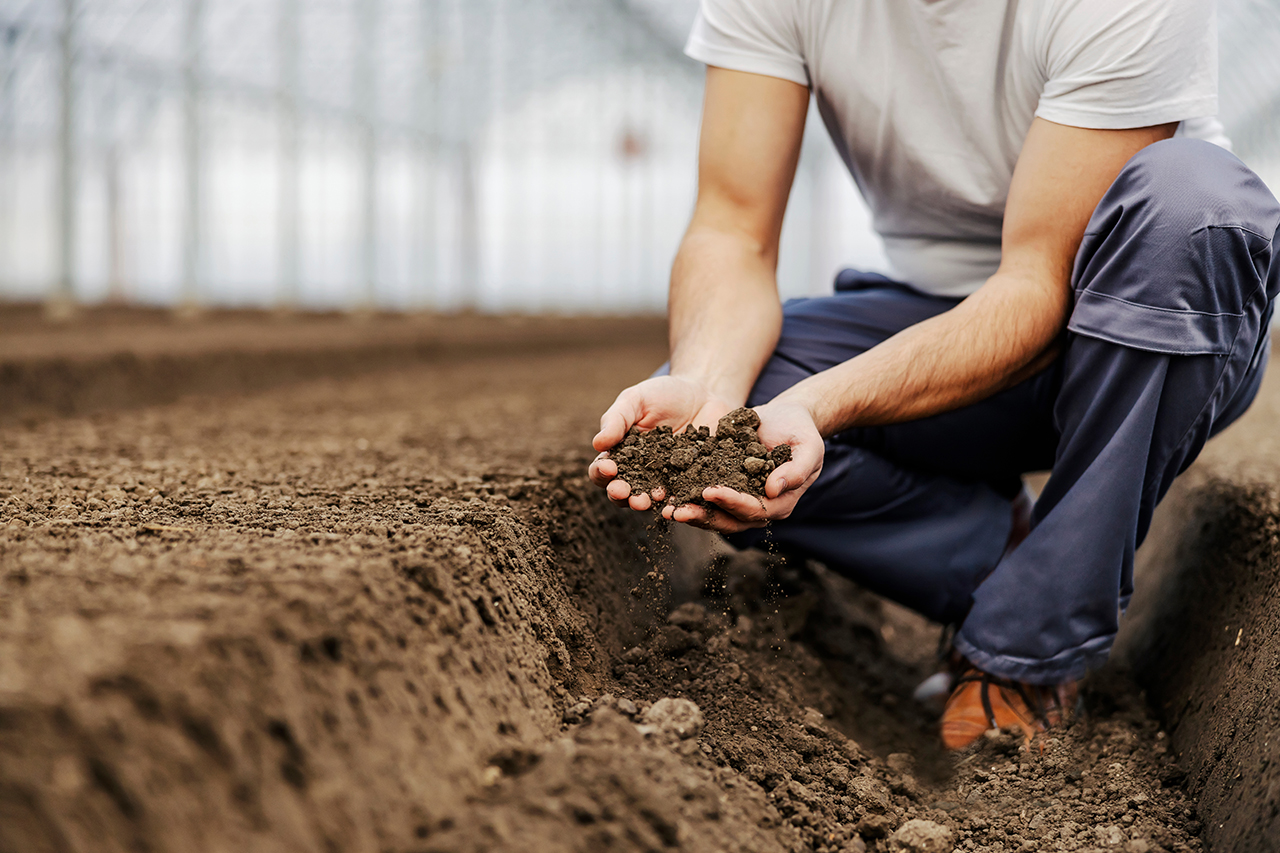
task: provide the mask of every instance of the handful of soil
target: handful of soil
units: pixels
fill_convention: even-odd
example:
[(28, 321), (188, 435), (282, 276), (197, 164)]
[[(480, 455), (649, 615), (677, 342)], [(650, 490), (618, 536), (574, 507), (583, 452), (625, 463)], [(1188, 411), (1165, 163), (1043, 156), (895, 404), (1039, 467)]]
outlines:
[(739, 408), (720, 418), (714, 436), (707, 427), (690, 427), (678, 434), (665, 425), (644, 433), (633, 425), (621, 442), (608, 452), (618, 467), (618, 477), (629, 484), (633, 493), (648, 493), (659, 487), (665, 489), (667, 505), (706, 504), (701, 494), (708, 486), (723, 485), (744, 493), (763, 497), (765, 482), (770, 472), (792, 458), (791, 445), (780, 445), (770, 450), (759, 441), (757, 430), (760, 424), (759, 416), (750, 408)]

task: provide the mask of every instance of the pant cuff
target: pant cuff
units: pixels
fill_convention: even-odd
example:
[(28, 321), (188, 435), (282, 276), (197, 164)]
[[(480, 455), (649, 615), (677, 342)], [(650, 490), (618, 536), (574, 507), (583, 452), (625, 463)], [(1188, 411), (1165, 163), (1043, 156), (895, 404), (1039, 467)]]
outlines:
[(1114, 635), (1091, 639), (1082, 645), (1066, 650), (1046, 659), (1021, 657), (1004, 654), (994, 654), (981, 650), (964, 637), (963, 630), (954, 637), (953, 642), (957, 650), (971, 663), (979, 669), (994, 676), (1039, 685), (1053, 685), (1082, 678), (1089, 671), (1099, 667), (1106, 662), (1114, 640)]

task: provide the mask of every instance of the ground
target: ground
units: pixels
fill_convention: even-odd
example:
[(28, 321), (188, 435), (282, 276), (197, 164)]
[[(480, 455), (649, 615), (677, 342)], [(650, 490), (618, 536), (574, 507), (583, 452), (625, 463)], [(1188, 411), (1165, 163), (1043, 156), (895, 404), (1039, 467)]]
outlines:
[[(558, 321), (510, 326), (475, 318), (445, 346), (425, 349), (413, 328), (400, 332), (395, 367), (368, 327), (332, 344), (334, 324), (299, 333), (289, 318), (270, 320), (292, 351), (234, 352), (246, 370), (229, 376), (216, 333), (181, 359), (183, 382), (148, 397), (167, 340), (194, 339), (155, 317), (133, 321), (123, 338), (135, 346), (121, 403), (68, 389), (44, 398), (12, 378), (49, 377), (58, 346), (46, 343), (6, 365), (11, 406), (0, 432), (0, 851), (123, 850), (543, 851), (1200, 850), (1202, 822), (1166, 736), (1122, 670), (1107, 671), (1087, 685), (1085, 717), (1029, 752), (1011, 737), (992, 738), (958, 757), (937, 749), (934, 712), (913, 703), (910, 689), (932, 670), (937, 628), (813, 565), (718, 551), (701, 538), (610, 505), (584, 478), (596, 418), (621, 386), (646, 375), (663, 356), (658, 323), (616, 320), (594, 332)], [(63, 376), (104, 375), (70, 364)]]

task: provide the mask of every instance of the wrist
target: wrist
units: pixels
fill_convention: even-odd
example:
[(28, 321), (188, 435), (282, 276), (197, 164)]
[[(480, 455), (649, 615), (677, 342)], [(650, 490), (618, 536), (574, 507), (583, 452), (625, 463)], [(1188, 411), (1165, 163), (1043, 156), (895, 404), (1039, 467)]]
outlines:
[(735, 382), (705, 375), (692, 371), (679, 371), (673, 368), (669, 375), (688, 384), (703, 403), (720, 402), (727, 405), (732, 409), (744, 406), (748, 392), (741, 390)]
[(832, 396), (816, 382), (806, 380), (795, 385), (778, 395), (774, 402), (797, 406), (806, 412), (820, 434), (826, 438), (844, 428), (842, 421), (842, 407), (838, 406)]

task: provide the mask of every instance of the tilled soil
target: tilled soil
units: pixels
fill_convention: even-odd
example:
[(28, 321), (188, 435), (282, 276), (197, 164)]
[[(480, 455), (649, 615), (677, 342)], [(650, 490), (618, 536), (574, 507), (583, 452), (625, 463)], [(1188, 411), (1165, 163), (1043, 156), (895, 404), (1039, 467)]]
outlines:
[(697, 600), (672, 600), (670, 579), (682, 557), (665, 525), (611, 506), (583, 477), (597, 417), (621, 385), (645, 376), (663, 355), (653, 346), (465, 360), (291, 386), (267, 393), (0, 426), (0, 851), (145, 850), (522, 851), (1199, 850), (1198, 824), (1162, 735), (1120, 676), (1093, 681), (1084, 719), (1031, 752), (1004, 736), (957, 757), (936, 750), (933, 713), (912, 703), (910, 689), (930, 671), (936, 628), (822, 570), (761, 556), (716, 556), (697, 584)]
[(1138, 569), (1139, 588), (1117, 649), (1130, 660), (1163, 719), (1188, 774), (1187, 787), (1196, 797), (1204, 823), (1203, 839), (1214, 849), (1245, 853), (1270, 853), (1280, 849), (1280, 428), (1280, 370), (1274, 361), (1257, 400), (1248, 413), (1207, 447), (1200, 460), (1175, 485), (1157, 517)]
[(210, 311), (186, 318), (165, 310), (121, 306), (86, 309), (61, 323), (41, 323), (42, 306), (0, 303), (0, 424), (170, 402), (187, 395), (254, 392), (306, 379), (343, 377), (413, 362), (434, 361), (443, 367), (475, 355), (517, 354), (645, 343), (662, 339), (662, 325), (648, 318), (600, 318), (403, 314), (278, 313), (237, 310)]
[[(680, 605), (654, 634), (613, 663), (617, 693), (581, 701), (565, 711), (571, 739), (554, 742), (497, 781), (479, 810), (479, 822), (561, 796), (568, 805), (561, 813), (541, 816), (547, 837), (563, 838), (586, 826), (596, 834), (584, 845), (548, 849), (605, 849), (641, 832), (612, 820), (608, 780), (659, 816), (648, 829), (691, 850), (933, 850), (894, 836), (913, 820), (949, 842), (939, 850), (1199, 850), (1192, 808), (1177, 788), (1183, 778), (1170, 757), (1165, 738), (1121, 682), (1097, 682), (1087, 694), (1088, 714), (1074, 725), (1029, 751), (1012, 734), (989, 740), (956, 757), (937, 748), (935, 712), (913, 705), (909, 691), (919, 674), (920, 639), (933, 636), (920, 619), (857, 590), (815, 567), (811, 576), (777, 579), (757, 557), (731, 560), (728, 596)], [(647, 730), (646, 705), (654, 696), (690, 699), (706, 720), (699, 735), (682, 740)], [(642, 774), (629, 766), (631, 747), (643, 743), (670, 762), (664, 748), (684, 757), (683, 769), (657, 764)], [(462, 833), (437, 849), (481, 850), (501, 835)], [(619, 716), (633, 716), (640, 727), (620, 725)], [(661, 849), (660, 845), (622, 845), (622, 849)]]

